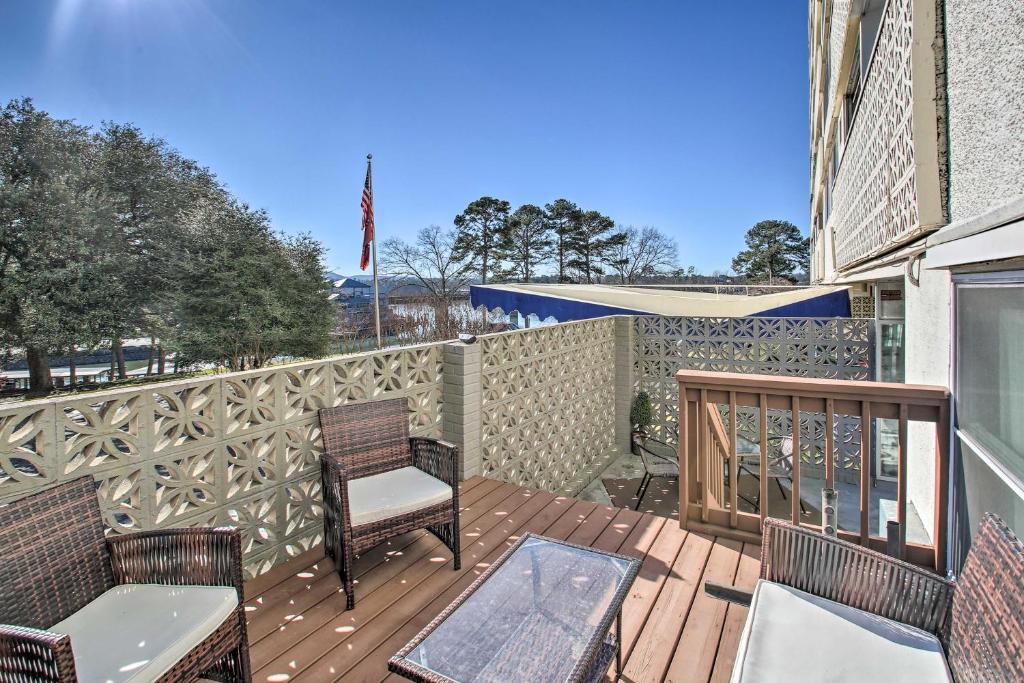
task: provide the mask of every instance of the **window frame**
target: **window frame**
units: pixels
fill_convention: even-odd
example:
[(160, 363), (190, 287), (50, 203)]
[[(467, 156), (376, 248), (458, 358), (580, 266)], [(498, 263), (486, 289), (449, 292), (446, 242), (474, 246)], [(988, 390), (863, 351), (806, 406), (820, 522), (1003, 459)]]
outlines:
[(959, 316), (959, 300), (961, 288), (973, 288), (1014, 287), (1024, 290), (1024, 270), (952, 273), (951, 312), (952, 327), (951, 342), (951, 380), (954, 398), (953, 405), (953, 415), (954, 435), (985, 461), (994, 472), (1012, 489), (1024, 492), (1024, 479), (1004, 462), (1004, 457), (994, 452), (979, 439), (972, 436), (970, 432), (961, 430), (959, 425), (958, 406), (958, 397), (960, 393), (961, 355)]

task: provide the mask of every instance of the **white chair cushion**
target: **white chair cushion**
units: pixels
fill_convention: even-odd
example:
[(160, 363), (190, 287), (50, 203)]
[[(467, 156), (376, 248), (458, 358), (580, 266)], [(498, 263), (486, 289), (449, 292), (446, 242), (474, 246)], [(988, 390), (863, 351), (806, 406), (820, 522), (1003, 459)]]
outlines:
[(732, 683), (756, 681), (760, 683), (814, 681), (870, 683), (874, 681), (929, 682), (952, 681), (939, 640), (928, 632), (783, 585), (762, 580), (758, 582), (739, 646), (732, 674)]
[(238, 596), (235, 588), (200, 586), (169, 586), (149, 584), (125, 584), (108, 590), (81, 609), (47, 630), (70, 635), (78, 680), (100, 683), (117, 683), (154, 681), (218, 628), (238, 607)]
[(453, 493), (449, 485), (415, 467), (410, 466), (348, 481), (349, 510), (353, 527), (405, 514), (452, 499)]

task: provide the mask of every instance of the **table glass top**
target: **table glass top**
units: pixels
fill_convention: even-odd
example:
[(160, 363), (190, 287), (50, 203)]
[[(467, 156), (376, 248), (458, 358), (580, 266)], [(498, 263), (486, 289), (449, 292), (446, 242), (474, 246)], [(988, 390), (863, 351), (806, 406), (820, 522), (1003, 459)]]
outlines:
[(457, 681), (472, 682), (525, 680), (536, 681), (563, 681), (567, 678), (597, 632), (628, 572), (633, 561), (536, 537), (528, 537), (496, 571), (406, 657), (408, 661)]

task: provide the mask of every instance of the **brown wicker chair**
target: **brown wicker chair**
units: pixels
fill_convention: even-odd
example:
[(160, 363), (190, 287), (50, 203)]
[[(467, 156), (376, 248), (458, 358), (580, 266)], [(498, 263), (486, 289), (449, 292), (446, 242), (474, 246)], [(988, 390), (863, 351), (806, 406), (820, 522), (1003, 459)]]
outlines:
[[(1024, 681), (1024, 658), (1020, 657), (1024, 639), (1024, 546), (996, 515), (987, 514), (975, 538), (960, 576), (953, 583), (928, 571), (874, 551), (774, 519), (765, 520), (760, 577), (764, 581), (785, 586), (880, 617), (901, 638), (912, 632), (898, 629), (906, 625), (934, 635), (955, 681)], [(749, 605), (750, 595), (731, 588), (709, 585), (707, 593)], [(752, 671), (752, 680), (781, 675), (785, 677), (787, 672)], [(735, 664), (743, 667), (745, 635)], [(758, 604), (748, 614), (748, 631)], [(890, 668), (890, 680), (901, 676)], [(846, 651), (846, 656), (857, 658), (859, 653)], [(733, 680), (749, 680), (744, 676), (736, 676), (735, 670)], [(889, 668), (899, 662), (882, 663)], [(859, 667), (855, 658), (851, 666)]]
[[(405, 398), (399, 398), (323, 409), (318, 413), (326, 452), (321, 459), (322, 468), (326, 554), (334, 561), (346, 593), (348, 610), (355, 606), (352, 569), (354, 557), (392, 537), (414, 530), (427, 528), (453, 552), (455, 570), (460, 569), (459, 501), (459, 451), (455, 445), (439, 440), (409, 436), (408, 406)], [(412, 497), (394, 509), (380, 508), (366, 515), (365, 496), (356, 495), (358, 491), (382, 482), (385, 488), (406, 485), (413, 487)], [(404, 483), (393, 484), (387, 479), (405, 475)], [(380, 497), (386, 507), (388, 495)], [(420, 495), (428, 490), (436, 495)]]
[[(232, 608), (233, 597), (223, 591), (193, 591), (218, 596), (219, 610), (227, 614), (216, 627), (217, 619), (205, 621), (209, 634), (180, 658), (168, 660), (168, 668), (149, 670), (160, 681), (192, 681), (202, 677), (233, 682), (251, 681), (244, 609), (242, 605), (242, 575), (239, 533), (231, 528), (167, 529), (106, 538), (92, 477), (82, 477), (0, 507), (0, 681), (57, 681), (65, 683), (96, 678), (88, 665), (99, 654), (95, 636), (103, 638), (102, 626), (86, 623), (87, 643), (74, 652), (75, 638), (52, 628), (89, 612), (90, 605), (116, 603), (122, 593), (153, 591), (153, 586), (144, 587), (130, 584), (154, 584), (183, 587), (179, 590), (162, 592), (184, 595), (188, 587), (209, 586), (235, 588), (238, 604)], [(163, 628), (170, 615), (149, 614), (146, 618)], [(144, 651), (132, 650), (132, 654), (143, 657)]]

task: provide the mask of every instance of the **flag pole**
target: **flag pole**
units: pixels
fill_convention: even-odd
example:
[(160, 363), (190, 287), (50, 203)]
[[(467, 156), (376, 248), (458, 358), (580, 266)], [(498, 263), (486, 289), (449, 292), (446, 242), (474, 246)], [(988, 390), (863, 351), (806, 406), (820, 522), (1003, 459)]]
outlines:
[[(373, 275), (374, 308), (377, 345), (378, 350), (383, 348), (382, 340), (380, 314), (377, 258), (376, 249), (376, 228), (374, 225), (373, 236), (371, 244)], [(367, 154), (368, 168), (368, 176), (370, 180), (372, 192), (372, 176), (369, 172), (372, 162), (372, 154)]]

